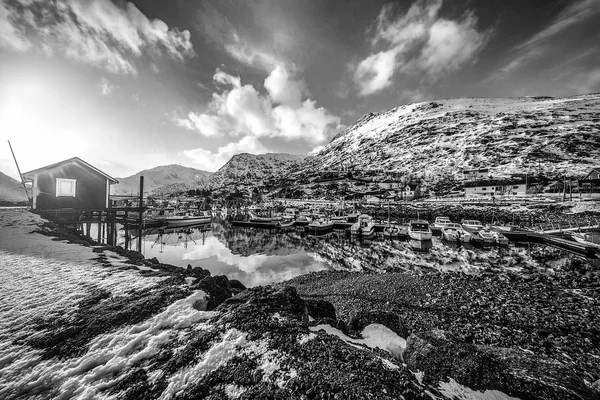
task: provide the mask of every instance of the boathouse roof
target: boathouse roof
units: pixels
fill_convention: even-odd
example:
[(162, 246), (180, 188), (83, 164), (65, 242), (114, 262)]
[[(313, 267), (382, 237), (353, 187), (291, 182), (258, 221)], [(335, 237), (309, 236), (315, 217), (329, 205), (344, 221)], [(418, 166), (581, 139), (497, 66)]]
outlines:
[(86, 162), (78, 157), (75, 157), (65, 160), (46, 166), (33, 170), (26, 172), (22, 174), (23, 178), (32, 178), (36, 174), (43, 171), (59, 167), (63, 165), (72, 163), (76, 162), (81, 164), (92, 171), (98, 174), (103, 176), (109, 180), (111, 184), (117, 184), (118, 180), (110, 176), (97, 168)]

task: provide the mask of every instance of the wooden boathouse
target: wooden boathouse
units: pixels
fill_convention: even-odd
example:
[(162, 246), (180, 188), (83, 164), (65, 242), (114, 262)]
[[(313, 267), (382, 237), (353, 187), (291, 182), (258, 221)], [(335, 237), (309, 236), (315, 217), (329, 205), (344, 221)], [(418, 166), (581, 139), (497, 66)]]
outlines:
[(110, 186), (117, 183), (117, 180), (78, 157), (74, 157), (69, 159), (21, 174), (23, 180), (31, 183), (31, 207), (33, 211), (57, 223), (61, 226), (74, 226), (83, 234), (89, 237), (91, 224), (98, 224), (98, 242), (105, 242), (109, 244), (114, 244), (115, 238), (115, 223), (121, 223), (126, 226), (135, 225), (141, 229), (143, 209), (143, 177), (140, 177), (140, 193), (136, 206), (114, 207), (110, 194)]
[(118, 181), (78, 157), (74, 157), (63, 161), (30, 171), (22, 174), (23, 179), (32, 182), (32, 210), (75, 209), (108, 209), (110, 204), (110, 185), (118, 183)]

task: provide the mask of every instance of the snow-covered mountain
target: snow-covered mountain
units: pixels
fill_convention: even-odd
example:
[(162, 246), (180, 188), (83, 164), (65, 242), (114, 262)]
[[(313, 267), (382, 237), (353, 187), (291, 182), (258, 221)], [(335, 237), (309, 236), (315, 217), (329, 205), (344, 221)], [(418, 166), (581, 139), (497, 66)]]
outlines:
[(144, 192), (163, 194), (177, 192), (204, 187), (213, 173), (173, 164), (171, 165), (161, 166), (142, 171), (134, 175), (124, 178), (118, 178), (119, 184), (111, 186), (111, 194), (134, 194), (139, 192), (139, 177), (144, 175)]
[(27, 196), (21, 185), (21, 183), (14, 179), (0, 172), (0, 202), (16, 203), (21, 202), (27, 202), (28, 200)]
[(299, 166), (305, 156), (283, 153), (270, 153), (257, 155), (245, 153), (234, 155), (223, 167), (222, 167), (211, 176), (210, 185), (215, 188), (225, 186), (232, 183), (237, 184), (247, 183), (253, 185), (271, 179), (276, 180), (289, 174), (290, 171), (295, 171)]
[(301, 170), (305, 172), (345, 168), (390, 171), (433, 177), (457, 172), (463, 168), (496, 167), (503, 173), (543, 172), (550, 175), (566, 173), (572, 175), (582, 174), (590, 165), (597, 165), (600, 160), (600, 93), (563, 98), (535, 97), (495, 99), (450, 99), (404, 105), (379, 114), (373, 113), (364, 116), (337, 136), (314, 157), (307, 158)]

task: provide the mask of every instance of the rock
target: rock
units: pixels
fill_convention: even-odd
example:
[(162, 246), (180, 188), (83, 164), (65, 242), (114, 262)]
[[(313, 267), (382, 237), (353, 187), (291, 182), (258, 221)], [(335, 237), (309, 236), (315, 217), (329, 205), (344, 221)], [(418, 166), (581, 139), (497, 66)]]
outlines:
[[(207, 276), (211, 276), (211, 275), (210, 271), (207, 270), (200, 267), (194, 267), (191, 272), (193, 273), (193, 275), (200, 279)], [(189, 264), (188, 266), (188, 270), (189, 272), (191, 266)]]
[(584, 381), (569, 367), (551, 358), (535, 355), (518, 350), (461, 343), (445, 335), (443, 331), (435, 330), (410, 335), (403, 356), (405, 362), (410, 369), (416, 371), (423, 371), (425, 374), (424, 383), (435, 385), (450, 378), (474, 390), (499, 390), (511, 396), (523, 399), (551, 399), (590, 400), (598, 398), (591, 389), (587, 388)]
[(600, 397), (600, 379), (597, 379), (591, 386), (591, 390), (595, 392), (596, 394), (596, 395)]
[(159, 260), (155, 257), (153, 257), (153, 258), (146, 260), (152, 264), (160, 264)]
[(331, 319), (336, 320), (336, 312), (334, 306), (330, 302), (320, 299), (305, 299), (305, 303), (310, 316), (316, 319), (330, 318)]
[(229, 279), (224, 275), (217, 275), (219, 276), (214, 276), (213, 279), (217, 285), (221, 286), (221, 287), (229, 289)]
[(238, 280), (234, 279), (230, 279), (229, 282), (229, 288), (233, 291), (239, 292), (240, 291), (246, 290), (246, 288), (244, 284)]
[(221, 286), (214, 278), (209, 276), (205, 276), (205, 277), (194, 284), (199, 289), (203, 290), (208, 296), (208, 302), (205, 309), (209, 311), (214, 309), (225, 301), (233, 295), (231, 291), (226, 287)]
[(348, 328), (353, 331), (360, 332), (368, 325), (375, 323), (383, 325), (393, 331), (401, 337), (405, 339), (408, 335), (408, 329), (404, 325), (398, 315), (394, 313), (385, 311), (358, 311), (349, 319)]

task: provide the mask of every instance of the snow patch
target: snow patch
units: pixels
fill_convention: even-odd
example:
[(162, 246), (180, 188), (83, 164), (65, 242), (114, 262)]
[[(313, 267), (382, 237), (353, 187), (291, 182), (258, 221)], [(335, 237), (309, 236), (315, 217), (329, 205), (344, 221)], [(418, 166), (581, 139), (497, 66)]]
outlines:
[(302, 345), (315, 338), (316, 338), (316, 335), (313, 333), (307, 334), (309, 335), (303, 334), (299, 335), (297, 341), (299, 345)]
[(327, 324), (322, 324), (314, 327), (309, 327), (310, 330), (314, 332), (322, 330), (331, 335), (337, 336), (344, 341), (350, 344), (364, 345), (371, 348), (379, 348), (388, 351), (397, 359), (402, 359), (402, 354), (406, 346), (406, 341), (391, 330), (383, 325), (379, 324), (371, 324), (365, 327), (362, 332), (363, 339), (354, 339), (347, 336), (339, 330)]
[(486, 390), (483, 392), (473, 390), (460, 384), (451, 378), (450, 377), (448, 382), (440, 382), (439, 387), (440, 392), (445, 396), (454, 400), (519, 400), (518, 398), (512, 397), (498, 390)]
[(233, 384), (229, 384), (225, 386), (224, 390), (229, 399), (237, 399), (241, 397), (241, 396), (247, 389), (243, 387)]

